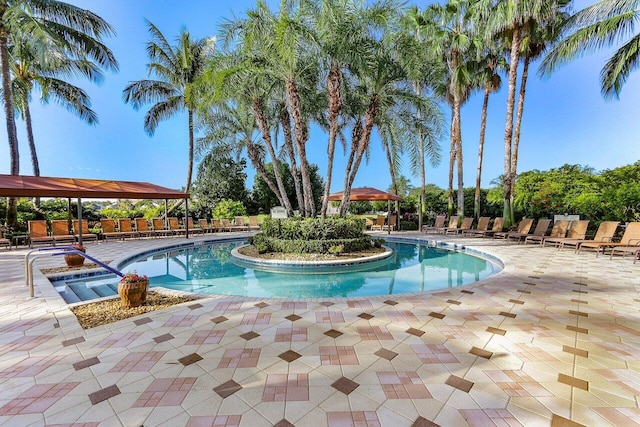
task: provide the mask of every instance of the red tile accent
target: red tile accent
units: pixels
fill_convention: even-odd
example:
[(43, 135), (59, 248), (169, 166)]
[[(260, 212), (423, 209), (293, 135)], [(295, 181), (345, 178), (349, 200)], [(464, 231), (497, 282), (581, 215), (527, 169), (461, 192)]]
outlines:
[(205, 344), (208, 345), (215, 344), (219, 344), (225, 334), (226, 330), (200, 330), (202, 331), (197, 331), (187, 340), (186, 345), (201, 345)]
[(354, 346), (320, 346), (319, 349), (320, 360), (322, 365), (358, 365), (359, 363)]
[(378, 372), (377, 375), (382, 386), (386, 397), (389, 399), (427, 399), (432, 397), (419, 376), (416, 372), (404, 371), (396, 372)]
[(263, 393), (262, 402), (291, 401), (309, 401), (309, 383), (308, 374), (268, 374), (265, 387)]
[(306, 327), (291, 327), (287, 328), (278, 328), (276, 333), (275, 342), (305, 342), (308, 340), (307, 329)]
[(209, 427), (213, 426), (218, 427), (239, 427), (241, 420), (242, 415), (220, 415), (216, 416), (195, 416), (190, 418), (185, 427)]
[(24, 392), (1, 407), (0, 408), (0, 416), (24, 414), (42, 414), (50, 407), (64, 397), (81, 383), (77, 382), (72, 382), (70, 383), (42, 384), (34, 385)]
[(258, 347), (253, 349), (227, 349), (221, 359), (218, 365), (218, 368), (241, 368), (256, 367), (258, 362), (261, 350)]
[(426, 364), (441, 363), (460, 363), (460, 362), (453, 353), (451, 353), (445, 345), (435, 344), (426, 345), (422, 344), (412, 345), (412, 347), (421, 361)]
[(0, 378), (32, 377), (34, 377), (55, 364), (63, 358), (63, 356), (57, 356), (49, 355), (51, 356), (39, 357), (32, 357), (24, 359), (23, 360), (8, 367), (0, 372)]
[(241, 325), (248, 325), (265, 324), (269, 324), (271, 315), (270, 313), (245, 313), (242, 320)]
[(200, 316), (196, 315), (172, 315), (161, 327), (190, 327), (198, 320)]
[(357, 331), (363, 340), (393, 340), (393, 337), (384, 326), (358, 326)]
[(316, 312), (316, 323), (344, 323), (345, 321), (344, 317), (342, 312), (329, 311), (325, 312)]
[(96, 347), (103, 348), (110, 348), (114, 347), (119, 348), (126, 347), (135, 342), (143, 333), (128, 332), (130, 333), (114, 333), (96, 345)]
[(381, 427), (381, 424), (375, 411), (356, 411), (352, 412), (346, 411), (341, 412), (327, 412), (327, 423), (329, 427), (344, 427), (348, 426), (369, 427)]
[(148, 407), (171, 406), (177, 406), (181, 405), (184, 399), (191, 389), (196, 381), (196, 377), (188, 377), (186, 378), (171, 378), (155, 379), (147, 388), (138, 399), (134, 402), (133, 407)]
[(507, 409), (463, 409), (459, 412), (467, 421), (471, 427), (496, 426), (500, 425), (517, 426), (523, 426)]
[(150, 352), (134, 352), (128, 354), (109, 371), (111, 372), (148, 372), (161, 359), (166, 352), (162, 351), (152, 351)]

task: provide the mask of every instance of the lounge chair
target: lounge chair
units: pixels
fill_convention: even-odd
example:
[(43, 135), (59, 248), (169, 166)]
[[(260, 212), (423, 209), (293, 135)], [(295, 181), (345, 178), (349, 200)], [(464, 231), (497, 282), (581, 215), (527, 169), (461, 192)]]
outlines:
[(198, 221), (200, 228), (203, 232), (204, 233), (208, 233), (212, 232), (212, 230), (207, 220), (205, 219), (199, 219)]
[(494, 239), (508, 239), (510, 235), (528, 235), (529, 231), (533, 224), (533, 219), (529, 218), (523, 218), (519, 223), (516, 231), (498, 232), (493, 235)]
[(102, 235), (105, 241), (106, 242), (110, 238), (123, 239), (123, 234), (116, 230), (116, 224), (114, 219), (100, 219), (100, 223), (102, 231)]
[(589, 222), (588, 220), (578, 220), (576, 221), (571, 221), (569, 227), (566, 237), (550, 238), (544, 239), (541, 245), (544, 246), (548, 243), (552, 244), (557, 247), (560, 248), (563, 242), (568, 241), (573, 241), (586, 239), (585, 238)]
[(624, 234), (619, 242), (584, 242), (579, 245), (578, 252), (584, 249), (596, 249), (596, 256), (598, 256), (601, 248), (604, 254), (605, 248), (624, 247), (640, 245), (640, 222), (629, 222), (626, 227)]
[(600, 223), (600, 224), (596, 232), (596, 234), (592, 240), (583, 239), (569, 240), (565, 240), (561, 242), (560, 247), (563, 248), (566, 246), (573, 246), (578, 253), (580, 245), (584, 243), (597, 242), (611, 242), (614, 236), (619, 225), (619, 221), (604, 221)]
[(69, 224), (68, 220), (52, 220), (51, 223), (52, 236), (54, 240), (54, 246), (57, 244), (72, 244), (76, 242), (76, 239), (74, 235), (70, 233), (69, 228)]
[(134, 221), (135, 221), (136, 231), (139, 233), (140, 237), (152, 237), (156, 235), (157, 235), (155, 231), (150, 229), (149, 226), (147, 219), (143, 218), (135, 218)]
[(0, 227), (0, 246), (7, 246), (11, 251), (11, 243), (9, 239), (4, 238), (4, 236), (2, 232), (2, 230)]
[(545, 239), (552, 238), (564, 238), (568, 230), (570, 222), (569, 220), (559, 220), (554, 223), (551, 231), (549, 235), (541, 235), (543, 236), (535, 235), (530, 235), (525, 238), (525, 245), (528, 243), (536, 243), (540, 245), (543, 245)]
[(389, 223), (382, 226), (382, 230), (394, 231), (394, 230), (396, 226), (397, 216), (395, 215), (391, 215), (389, 221)]
[(187, 220), (187, 226), (190, 233), (195, 234), (202, 234), (206, 231), (205, 230), (199, 227), (196, 227), (195, 228), (193, 219), (190, 217), (188, 217)]
[(161, 218), (153, 218), (152, 220), (153, 230), (157, 236), (169, 236), (173, 235), (173, 232), (165, 227), (165, 223), (163, 219)]
[(458, 227), (458, 216), (451, 216), (449, 220), (448, 226), (438, 228), (434, 227), (433, 226), (432, 232), (435, 233), (444, 233), (449, 229), (453, 229)]
[(249, 224), (245, 222), (244, 217), (245, 216), (235, 216), (234, 221), (234, 229), (241, 231), (249, 231)]
[[(82, 237), (83, 243), (86, 241), (98, 241), (98, 235), (90, 232), (88, 226), (88, 222), (83, 219), (82, 222)], [(80, 235), (79, 231), (80, 231), (79, 220), (73, 220), (73, 227), (75, 239), (79, 241)]]
[(371, 227), (371, 231), (382, 231), (382, 228), (385, 224), (385, 216), (379, 215), (378, 214), (376, 221)]
[(611, 260), (614, 255), (622, 255), (623, 258), (628, 254), (634, 255), (634, 265), (638, 259), (640, 255), (640, 244), (637, 245), (625, 246), (611, 247), (610, 258)]
[(438, 215), (435, 220), (435, 222), (433, 226), (429, 226), (425, 225), (422, 226), (422, 232), (426, 233), (441, 229), (445, 227), (446, 216), (444, 215)]
[(169, 229), (175, 234), (186, 234), (186, 229), (184, 228), (180, 228), (179, 222), (177, 217), (171, 217), (169, 218), (168, 219), (169, 225)]
[(212, 228), (214, 232), (219, 231), (230, 231), (230, 228), (226, 228), (224, 227), (219, 219), (212, 219)]
[(140, 238), (140, 232), (134, 231), (132, 226), (132, 222), (130, 218), (121, 218), (118, 220), (119, 224), (119, 230), (121, 233), (123, 238), (127, 238), (129, 237), (136, 238)]
[(249, 216), (249, 230), (260, 230), (261, 227), (260, 226), (258, 222), (258, 217), (256, 216)]
[(504, 218), (502, 217), (495, 218), (491, 229), (485, 230), (484, 231), (480, 230), (468, 230), (466, 234), (476, 237), (485, 237), (489, 236), (490, 237), (494, 235), (495, 233), (503, 231), (504, 223)]
[(239, 231), (239, 229), (234, 226), (230, 221), (229, 219), (221, 219), (222, 229), (225, 231)]
[(477, 224), (476, 228), (470, 228), (462, 231), (462, 235), (465, 236), (470, 235), (474, 235), (476, 231), (480, 231), (483, 232), (488, 230), (490, 221), (492, 219), (489, 217), (480, 217)]
[(551, 224), (551, 219), (539, 219), (533, 232), (534, 233), (526, 233), (522, 234), (518, 233), (509, 233), (507, 239), (517, 239), (518, 242), (531, 236), (544, 237), (546, 234), (550, 224)]
[(50, 244), (54, 246), (55, 242), (54, 238), (49, 235), (47, 229), (47, 224), (46, 220), (34, 220), (28, 221), (29, 241), (29, 245), (30, 249), (34, 244)]
[(445, 229), (445, 234), (449, 234), (450, 233), (454, 234), (458, 234), (464, 231), (472, 229), (471, 228), (472, 223), (473, 225), (474, 218), (472, 217), (465, 217), (459, 227), (449, 228)]

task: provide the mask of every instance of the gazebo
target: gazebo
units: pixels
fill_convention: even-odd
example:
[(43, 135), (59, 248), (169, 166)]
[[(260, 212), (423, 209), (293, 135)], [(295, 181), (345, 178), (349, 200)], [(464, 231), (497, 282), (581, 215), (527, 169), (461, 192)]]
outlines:
[[(6, 175), (0, 174), (0, 196), (11, 197), (44, 197), (65, 198), (69, 199), (69, 206), (72, 198), (78, 198), (78, 221), (82, 221), (82, 211), (81, 198), (97, 199), (106, 198), (111, 199), (115, 198), (138, 199), (165, 199), (165, 211), (169, 199), (184, 199), (186, 215), (188, 218), (188, 204), (189, 194), (145, 182), (137, 182), (89, 179), (26, 176), (20, 175)], [(82, 243), (82, 226), (79, 232), (79, 242)], [(188, 237), (188, 228), (185, 236)]]
[[(388, 213), (387, 217), (390, 221), (391, 201), (402, 201), (401, 197), (391, 193), (386, 192), (370, 187), (361, 187), (357, 188), (352, 188), (350, 192), (349, 201), (382, 201), (386, 200), (388, 203)], [(330, 195), (328, 199), (330, 201), (341, 201), (343, 197), (343, 192), (338, 192)], [(387, 231), (390, 235), (390, 226)]]

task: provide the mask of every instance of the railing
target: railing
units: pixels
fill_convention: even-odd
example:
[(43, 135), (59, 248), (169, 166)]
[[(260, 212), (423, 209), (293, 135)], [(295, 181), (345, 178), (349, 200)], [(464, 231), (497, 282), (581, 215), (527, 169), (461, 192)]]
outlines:
[[(33, 264), (35, 260), (46, 255), (51, 256), (56, 256), (68, 254), (78, 254), (111, 272), (123, 278), (124, 274), (116, 269), (85, 253), (70, 246), (60, 246), (58, 247), (53, 247), (34, 249), (29, 251), (25, 256), (25, 276), (26, 284), (29, 288), (29, 296), (33, 298), (35, 293), (34, 291), (33, 276)], [(37, 253), (31, 256), (33, 252), (47, 251), (48, 253)], [(52, 251), (60, 251), (55, 253), (49, 253)]]

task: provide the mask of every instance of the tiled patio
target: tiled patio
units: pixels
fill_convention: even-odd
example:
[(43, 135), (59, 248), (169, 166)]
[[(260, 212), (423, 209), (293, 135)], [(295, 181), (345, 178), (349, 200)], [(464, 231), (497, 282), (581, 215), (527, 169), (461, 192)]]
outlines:
[[(394, 426), (574, 426), (640, 426), (640, 265), (628, 259), (618, 259), (498, 241), (446, 236), (448, 240), (492, 253), (502, 259), (507, 267), (497, 275), (475, 284), (428, 293), (363, 298), (290, 300), (231, 297), (208, 298), (84, 331), (44, 277), (36, 270), (36, 299), (30, 299), (24, 283), (24, 250), (0, 251), (0, 425), (15, 426), (71, 425), (84, 426)], [(168, 238), (88, 244), (91, 256), (116, 262), (127, 254), (169, 243)], [(36, 261), (36, 269), (63, 264), (58, 256)], [(431, 236), (403, 233), (425, 239)]]

